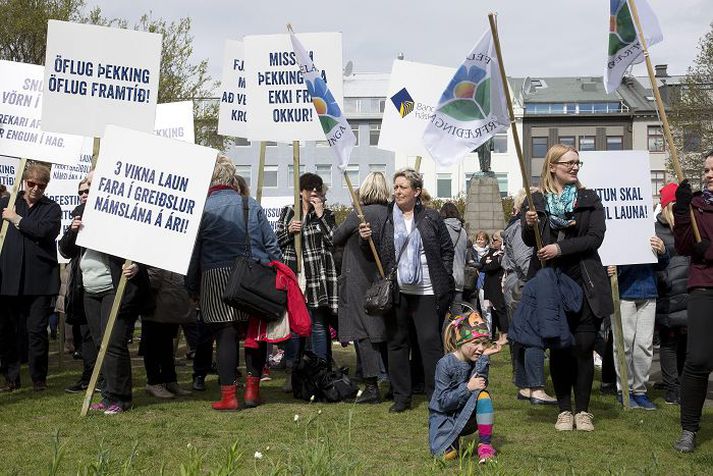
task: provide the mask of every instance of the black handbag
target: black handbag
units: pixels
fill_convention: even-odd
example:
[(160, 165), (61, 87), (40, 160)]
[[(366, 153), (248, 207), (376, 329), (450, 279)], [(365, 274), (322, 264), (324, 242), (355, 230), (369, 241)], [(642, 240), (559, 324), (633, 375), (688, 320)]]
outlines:
[(276, 321), (282, 319), (287, 306), (287, 291), (276, 288), (276, 280), (277, 272), (273, 267), (261, 264), (252, 258), (250, 238), (248, 230), (248, 214), (249, 206), (247, 197), (243, 195), (243, 212), (246, 236), (246, 255), (237, 257), (224, 291), (222, 299), (225, 304), (256, 318), (266, 321)]

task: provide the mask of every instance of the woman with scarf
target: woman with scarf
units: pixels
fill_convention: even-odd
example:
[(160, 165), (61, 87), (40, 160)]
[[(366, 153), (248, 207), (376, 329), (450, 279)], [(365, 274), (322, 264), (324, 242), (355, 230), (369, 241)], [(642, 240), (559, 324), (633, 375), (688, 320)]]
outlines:
[[(397, 293), (394, 297), (394, 316), (385, 316), (386, 324), (389, 370), (394, 397), (394, 403), (388, 411), (398, 413), (410, 409), (412, 396), (411, 371), (409, 363), (410, 343), (415, 341), (419, 347), (425, 378), (426, 395), (429, 401), (433, 393), (436, 364), (443, 354), (442, 343), (440, 337), (444, 316), (452, 301), (454, 293), (453, 264), (454, 253), (452, 242), (444, 221), (436, 210), (424, 207), (420, 200), (423, 184), (422, 176), (412, 168), (398, 170), (394, 176), (394, 201), (388, 205), (385, 224), (374, 235), (386, 272), (396, 269), (396, 283)], [(367, 240), (372, 231), (368, 224), (360, 224), (360, 237)], [(415, 338), (411, 339), (409, 334), (411, 328), (415, 329)]]
[[(527, 210), (522, 228), (522, 237), (525, 244), (536, 248), (534, 226), (538, 226), (541, 232), (543, 247), (536, 251), (536, 259), (531, 259), (530, 277), (544, 264), (565, 273), (583, 288), (585, 297), (579, 312), (567, 314), (569, 328), (575, 339), (575, 346), (551, 350), (550, 369), (560, 411), (555, 427), (559, 431), (576, 429), (583, 431), (593, 431), (592, 415), (588, 410), (594, 373), (593, 350), (595, 339), (602, 319), (614, 312), (609, 281), (597, 251), (603, 240), (606, 228), (604, 210), (598, 195), (592, 190), (586, 189), (579, 181), (577, 176), (582, 164), (576, 149), (558, 143), (548, 150), (541, 174), (541, 192), (532, 194), (536, 210)], [(574, 408), (572, 408), (571, 392), (574, 391)]]

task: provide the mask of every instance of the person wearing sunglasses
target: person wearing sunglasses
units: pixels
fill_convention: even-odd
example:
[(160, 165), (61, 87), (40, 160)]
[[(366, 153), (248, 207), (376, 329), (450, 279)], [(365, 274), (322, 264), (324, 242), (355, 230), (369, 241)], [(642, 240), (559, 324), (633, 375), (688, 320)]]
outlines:
[(35, 391), (47, 389), (48, 356), (49, 342), (47, 330), (49, 317), (53, 311), (53, 299), (59, 293), (60, 281), (55, 240), (60, 231), (62, 213), (59, 204), (43, 195), (50, 179), (50, 166), (44, 163), (32, 162), (24, 170), (22, 184), (22, 191), (18, 193), (14, 209), (8, 207), (9, 197), (0, 200), (3, 221), (9, 222), (8, 230), (0, 256), (0, 357), (5, 384), (0, 391), (12, 391), (20, 387), (20, 344), (19, 340), (21, 325), (26, 328), (28, 339), (28, 355), (29, 371)]

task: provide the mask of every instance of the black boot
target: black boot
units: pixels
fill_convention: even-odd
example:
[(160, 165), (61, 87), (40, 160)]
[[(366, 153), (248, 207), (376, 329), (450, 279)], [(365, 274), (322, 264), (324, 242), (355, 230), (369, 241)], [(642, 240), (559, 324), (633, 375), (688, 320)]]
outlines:
[(370, 378), (364, 378), (365, 387), (360, 396), (356, 397), (355, 403), (369, 403), (373, 404), (381, 402), (380, 394), (376, 377)]

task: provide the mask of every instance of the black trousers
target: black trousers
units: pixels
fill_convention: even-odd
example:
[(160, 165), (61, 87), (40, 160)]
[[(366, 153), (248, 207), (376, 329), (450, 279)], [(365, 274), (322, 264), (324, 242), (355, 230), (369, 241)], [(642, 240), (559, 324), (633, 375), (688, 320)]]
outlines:
[(213, 348), (215, 337), (213, 328), (201, 320), (199, 320), (194, 323), (183, 325), (183, 330), (190, 347), (194, 351), (193, 366), (193, 378), (200, 377), (204, 377), (211, 371), (213, 356)]
[[(136, 316), (119, 313), (117, 317), (108, 345), (101, 371), (105, 382), (102, 392), (104, 398), (114, 403), (118, 403), (123, 405), (130, 404), (132, 400), (132, 380), (131, 363), (128, 345), (129, 336), (133, 333)], [(106, 293), (95, 295), (85, 292), (84, 299), (85, 312), (88, 324), (97, 349), (101, 344), (102, 340), (116, 292), (111, 291)]]
[(411, 371), (409, 360), (411, 349), (411, 342), (410, 335), (413, 331), (420, 350), (421, 362), (424, 373), (426, 395), (429, 401), (434, 390), (435, 369), (438, 361), (443, 355), (442, 341), (440, 333), (442, 319), (438, 314), (436, 308), (436, 299), (434, 295), (426, 296), (400, 294), (399, 302), (395, 306), (393, 316), (387, 319), (386, 324), (389, 373), (395, 401), (410, 402), (412, 391)]
[[(3, 370), (6, 380), (19, 385), (20, 379), (19, 375), (21, 355), (21, 349), (27, 345), (27, 353), (30, 375), (33, 382), (46, 382), (48, 367), (49, 338), (47, 332), (49, 317), (53, 311), (52, 296), (1, 296), (0, 301), (0, 360), (2, 360)], [(28, 342), (23, 342), (25, 335)]]
[(594, 374), (593, 351), (596, 337), (601, 321), (594, 315), (585, 296), (583, 302), (582, 309), (579, 313), (567, 315), (569, 327), (575, 339), (575, 346), (562, 349), (552, 349), (550, 355), (550, 371), (560, 411), (572, 411), (571, 395), (574, 390), (575, 404), (575, 413), (588, 411)]
[(681, 378), (681, 425), (684, 430), (695, 432), (699, 429), (702, 410), (708, 388), (708, 378), (713, 368), (713, 346), (710, 341), (713, 337), (713, 288), (701, 288), (689, 291), (688, 304), (688, 329), (687, 354)]
[(178, 324), (170, 323), (164, 323), (147, 320), (142, 318), (142, 335), (141, 344), (148, 385), (155, 385), (176, 382), (177, 378), (175, 367), (174, 347), (174, 343), (173, 339), (177, 336)]
[(678, 394), (680, 391), (680, 379), (686, 358), (687, 340), (686, 327), (681, 327), (671, 328), (659, 326), (660, 346), (659, 353), (662, 379), (667, 391)]
[(88, 324), (77, 325), (79, 329), (80, 340), (75, 340), (75, 350), (81, 350), (81, 352), (83, 363), (83, 371), (80, 381), (88, 384), (91, 378), (98, 352), (98, 348), (92, 336), (90, 328)]

